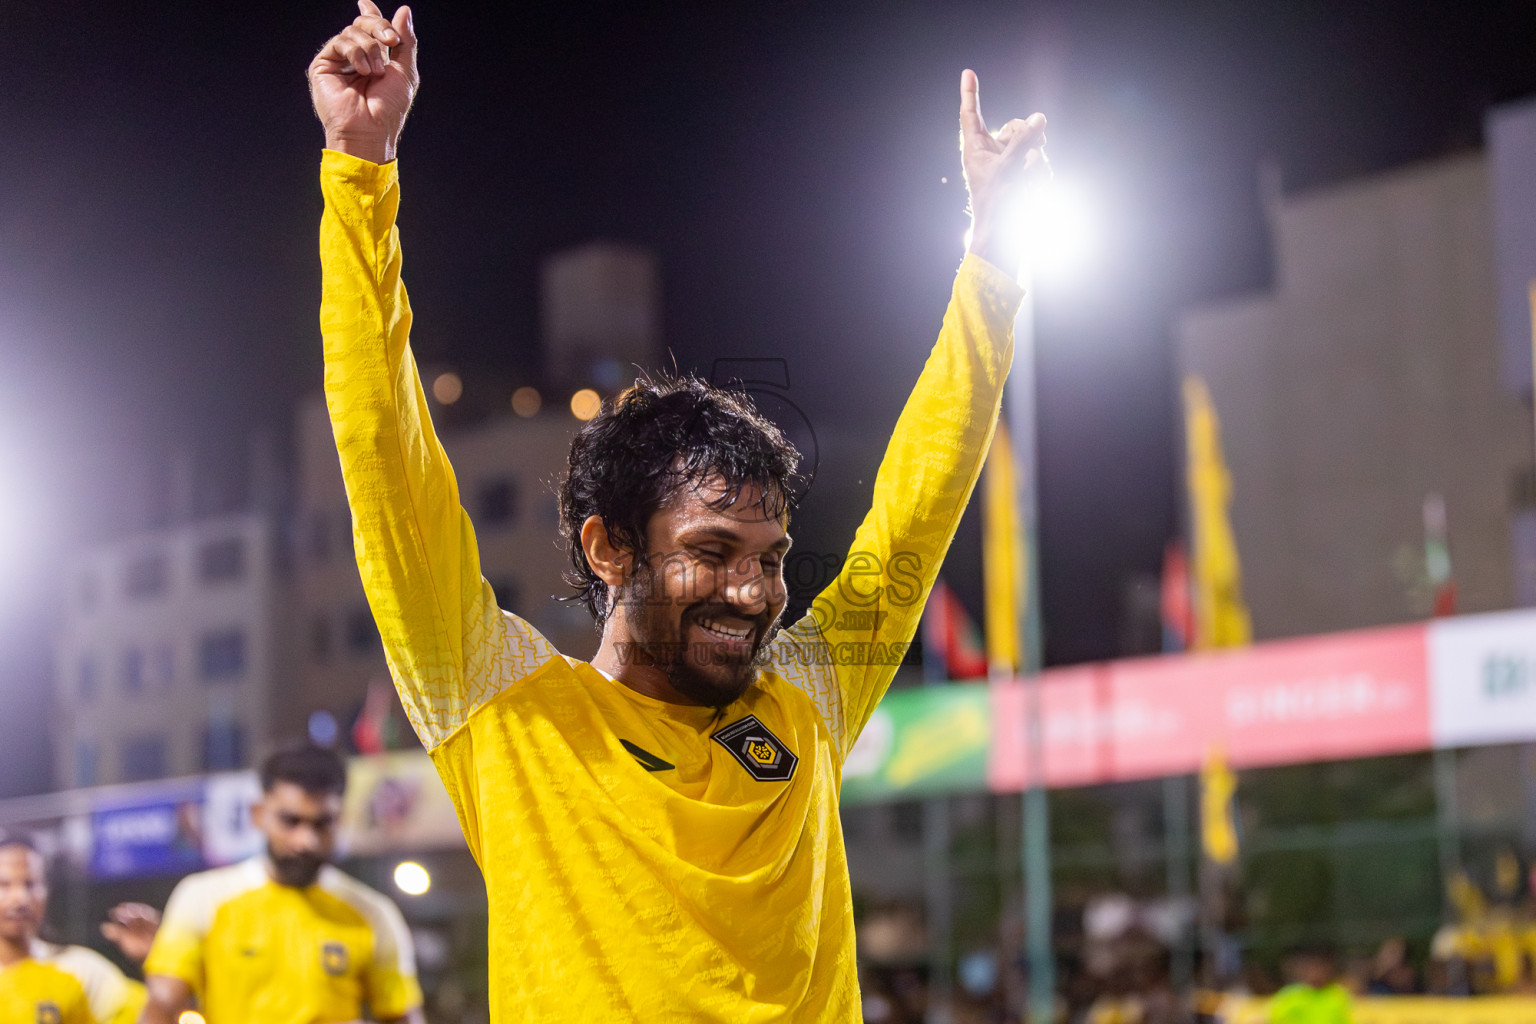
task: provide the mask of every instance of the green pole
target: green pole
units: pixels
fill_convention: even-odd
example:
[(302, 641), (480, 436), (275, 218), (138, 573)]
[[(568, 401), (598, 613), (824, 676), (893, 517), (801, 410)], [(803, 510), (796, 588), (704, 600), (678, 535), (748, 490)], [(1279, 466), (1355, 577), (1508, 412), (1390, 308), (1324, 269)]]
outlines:
[[(1191, 895), (1189, 867), (1191, 849), (1190, 836), (1190, 784), (1187, 776), (1175, 775), (1163, 779), (1164, 815), (1164, 833), (1166, 864), (1166, 887), (1169, 898), (1181, 904), (1187, 903)], [(1170, 983), (1175, 993), (1183, 995), (1190, 989), (1193, 978), (1193, 959), (1192, 936), (1188, 929), (1181, 929), (1175, 941), (1170, 964)]]
[(1028, 1020), (1033, 1024), (1044, 1024), (1053, 1020), (1055, 983), (1052, 941), (1052, 890), (1048, 798), (1045, 790), (1042, 709), (1040, 687), (1042, 636), (1037, 541), (1036, 372), (1032, 280), (1026, 268), (1019, 277), (1026, 293), (1015, 322), (1015, 360), (1007, 395), (1007, 415), (1012, 436), (1019, 513), (1026, 546), (1022, 595), (1026, 614), (1019, 625), (1026, 692), (1026, 733), (1028, 749), (1028, 777), (1023, 797), (1023, 827), (1022, 860), (1028, 972)]
[[(951, 853), (951, 832), (948, 794), (928, 798), (924, 802), (922, 819), (925, 869), (925, 914), (929, 946), (929, 996), (926, 1024), (954, 1024), (954, 940)], [(928, 686), (947, 685), (947, 674), (941, 652), (929, 649), (925, 644), (923, 651), (924, 684)]]

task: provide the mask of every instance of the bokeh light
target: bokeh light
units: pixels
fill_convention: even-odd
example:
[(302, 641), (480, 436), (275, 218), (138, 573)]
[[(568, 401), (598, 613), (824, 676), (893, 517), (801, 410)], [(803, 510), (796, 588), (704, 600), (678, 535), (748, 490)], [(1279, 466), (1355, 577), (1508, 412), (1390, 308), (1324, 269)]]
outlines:
[(324, 709), (313, 711), (309, 717), (307, 730), (311, 742), (322, 747), (330, 747), (334, 745), (339, 735), (339, 726), (335, 716), (330, 712)]
[(511, 405), (515, 414), (523, 418), (531, 418), (538, 413), (542, 405), (542, 398), (537, 389), (531, 386), (524, 386), (516, 389), (511, 398)]
[(403, 861), (396, 866), (393, 878), (397, 887), (407, 895), (418, 896), (425, 894), (431, 888), (431, 877), (426, 868), (416, 861)]
[[(1004, 231), (1017, 246), (1029, 274), (1047, 277), (1067, 277), (1078, 271), (1092, 251), (1094, 234), (1088, 203), (1081, 189), (1053, 178), (1034, 182), (1024, 197), (1003, 214)], [(968, 226), (962, 236), (962, 246), (969, 251), (974, 229)]]
[(594, 418), (601, 410), (601, 399), (597, 392), (587, 387), (576, 392), (571, 398), (570, 407), (573, 414), (579, 420), (588, 421)]
[(461, 378), (456, 373), (446, 372), (437, 376), (432, 383), (432, 392), (435, 399), (445, 405), (451, 405), (459, 400), (463, 392), (463, 384)]

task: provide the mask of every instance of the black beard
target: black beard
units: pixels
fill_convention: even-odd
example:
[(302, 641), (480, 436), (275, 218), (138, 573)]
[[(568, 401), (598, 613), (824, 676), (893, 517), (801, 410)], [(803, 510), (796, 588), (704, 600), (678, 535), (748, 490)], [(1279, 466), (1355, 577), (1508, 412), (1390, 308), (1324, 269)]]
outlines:
[(769, 616), (767, 609), (752, 622), (756, 639), (750, 658), (728, 662), (714, 659), (709, 644), (694, 644), (694, 655), (724, 672), (723, 678), (703, 672), (688, 658), (689, 646), (683, 639), (691, 623), (716, 616), (740, 619), (741, 615), (727, 606), (708, 604), (685, 608), (675, 625), (666, 616), (670, 600), (655, 597), (655, 571), (645, 571), (616, 596), (625, 605), (631, 638), (624, 653), (636, 663), (663, 670), (671, 687), (679, 694), (703, 706), (723, 709), (738, 700), (756, 681), (760, 669), (766, 661), (768, 644), (777, 631), (778, 615)]
[(306, 888), (314, 883), (326, 862), (325, 858), (315, 854), (295, 854), (281, 857), (271, 852), (269, 847), (269, 859), (272, 865), (274, 880), (281, 885), (297, 888)]

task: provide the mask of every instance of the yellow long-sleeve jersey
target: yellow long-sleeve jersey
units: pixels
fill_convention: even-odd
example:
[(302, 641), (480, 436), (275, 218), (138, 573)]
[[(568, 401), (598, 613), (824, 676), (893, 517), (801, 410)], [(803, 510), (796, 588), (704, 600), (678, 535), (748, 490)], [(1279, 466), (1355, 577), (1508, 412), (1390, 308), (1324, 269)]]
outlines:
[(326, 394), (352, 511), (359, 568), (406, 712), (443, 777), (487, 884), (493, 1021), (848, 1021), (860, 1017), (851, 897), (838, 811), (841, 764), (894, 674), (986, 455), (1012, 350), (1011, 326), (1022, 292), (1009, 277), (974, 256), (963, 262), (937, 344), (899, 421), (876, 480), (874, 501), (840, 573), (803, 619), (777, 634), (757, 684), (724, 712), (655, 701), (558, 652), (527, 623), (499, 609), (481, 573), (474, 533), (430, 418), (408, 341), (411, 315), (401, 277), (396, 164), (376, 165), (328, 150), (321, 161), (325, 209), (321, 230)]

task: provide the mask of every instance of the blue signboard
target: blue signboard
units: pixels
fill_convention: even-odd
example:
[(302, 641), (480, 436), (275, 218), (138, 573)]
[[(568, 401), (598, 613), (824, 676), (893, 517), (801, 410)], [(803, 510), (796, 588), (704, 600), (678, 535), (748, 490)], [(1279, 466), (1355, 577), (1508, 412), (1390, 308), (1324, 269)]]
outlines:
[(116, 878), (162, 874), (180, 874), (201, 869), (204, 865), (203, 848), (203, 787), (183, 784), (135, 801), (132, 805), (99, 810), (92, 814), (93, 847), (90, 873), (99, 878)]

